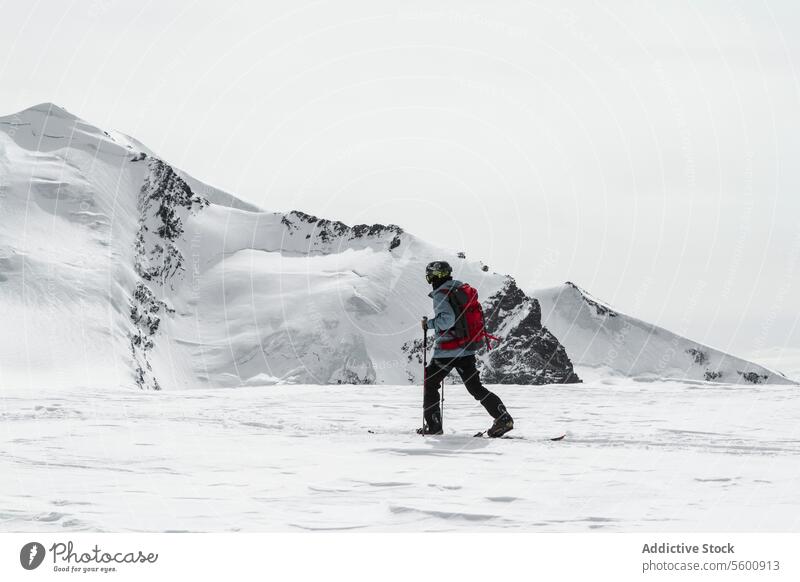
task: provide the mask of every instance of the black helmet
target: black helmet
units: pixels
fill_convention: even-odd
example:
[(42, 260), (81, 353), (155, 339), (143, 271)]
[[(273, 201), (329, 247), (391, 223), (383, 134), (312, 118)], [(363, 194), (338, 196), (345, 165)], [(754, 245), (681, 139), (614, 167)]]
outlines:
[(426, 279), (429, 284), (436, 280), (449, 279), (452, 275), (452, 267), (445, 261), (433, 261), (426, 266)]

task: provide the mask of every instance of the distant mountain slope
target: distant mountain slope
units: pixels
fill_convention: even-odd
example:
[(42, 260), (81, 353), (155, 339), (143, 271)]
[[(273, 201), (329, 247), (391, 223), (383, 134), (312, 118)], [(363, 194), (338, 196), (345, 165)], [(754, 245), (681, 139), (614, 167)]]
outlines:
[(795, 383), (780, 374), (761, 366), (683, 337), (664, 329), (619, 312), (595, 298), (575, 284), (569, 282), (562, 286), (531, 292), (541, 303), (543, 323), (560, 339), (577, 368), (595, 368), (626, 376), (685, 379), (730, 383), (753, 383), (790, 384)]
[(402, 383), (421, 380), (418, 348), (420, 317), (432, 311), (423, 266), (434, 258), (450, 260), (459, 276), (477, 287), (491, 315), (491, 327), (505, 337), (503, 346), (483, 356), (488, 380), (513, 383), (578, 382), (563, 346), (541, 324), (538, 303), (517, 288), (512, 278), (498, 274), (456, 252), (435, 248), (394, 225), (347, 225), (298, 212), (268, 213), (178, 171), (131, 137), (99, 129), (52, 104), (42, 104), (0, 119), (0, 298), (5, 324), (0, 336), (0, 383), (105, 386), (129, 383), (150, 389), (275, 383)]
[(129, 301), (138, 279), (133, 266), (134, 237), (137, 229), (137, 195), (145, 179), (146, 165), (129, 163), (133, 153), (97, 128), (52, 104), (43, 104), (0, 119), (0, 308), (3, 322), (0, 334), (0, 384), (26, 384), (51, 386), (129, 384), (133, 377), (130, 344)]

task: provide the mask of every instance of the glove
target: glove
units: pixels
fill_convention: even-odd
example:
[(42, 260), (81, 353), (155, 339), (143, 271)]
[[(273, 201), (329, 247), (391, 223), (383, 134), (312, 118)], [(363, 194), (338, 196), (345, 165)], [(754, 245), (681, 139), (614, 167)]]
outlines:
[(426, 333), (428, 330), (428, 320), (427, 316), (426, 316), (422, 318), (421, 325), (424, 333)]

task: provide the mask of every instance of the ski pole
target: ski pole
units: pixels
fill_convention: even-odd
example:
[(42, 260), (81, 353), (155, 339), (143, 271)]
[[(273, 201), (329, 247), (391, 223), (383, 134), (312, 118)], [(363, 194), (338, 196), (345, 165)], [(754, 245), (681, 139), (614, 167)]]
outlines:
[(422, 434), (424, 435), (426, 432), (425, 419), (425, 386), (427, 378), (427, 315), (423, 319), (424, 328), (423, 345), (423, 404), (422, 408), (423, 412)]
[(441, 418), (442, 426), (444, 426), (444, 412), (445, 390), (445, 383), (446, 377), (442, 379), (441, 386), (441, 406), (440, 404), (441, 412)]

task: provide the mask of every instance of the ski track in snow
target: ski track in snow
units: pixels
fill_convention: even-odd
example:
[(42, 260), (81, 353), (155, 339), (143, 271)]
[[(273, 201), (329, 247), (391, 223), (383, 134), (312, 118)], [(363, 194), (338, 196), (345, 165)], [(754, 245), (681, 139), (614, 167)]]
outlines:
[[(800, 525), (798, 401), (796, 387), (703, 385), (672, 382), (640, 383), (622, 379), (567, 386), (495, 386), (518, 422), (514, 440), (475, 439), (470, 435), (489, 426), (489, 416), (457, 385), (447, 385), (444, 436), (423, 438), (411, 433), (419, 422), (421, 389), (411, 386), (278, 386), (152, 393), (122, 390), (4, 390), (0, 402), (3, 438), (0, 444), (0, 527), (1, 531), (457, 531), (796, 531)], [(562, 443), (547, 439), (567, 431)]]

